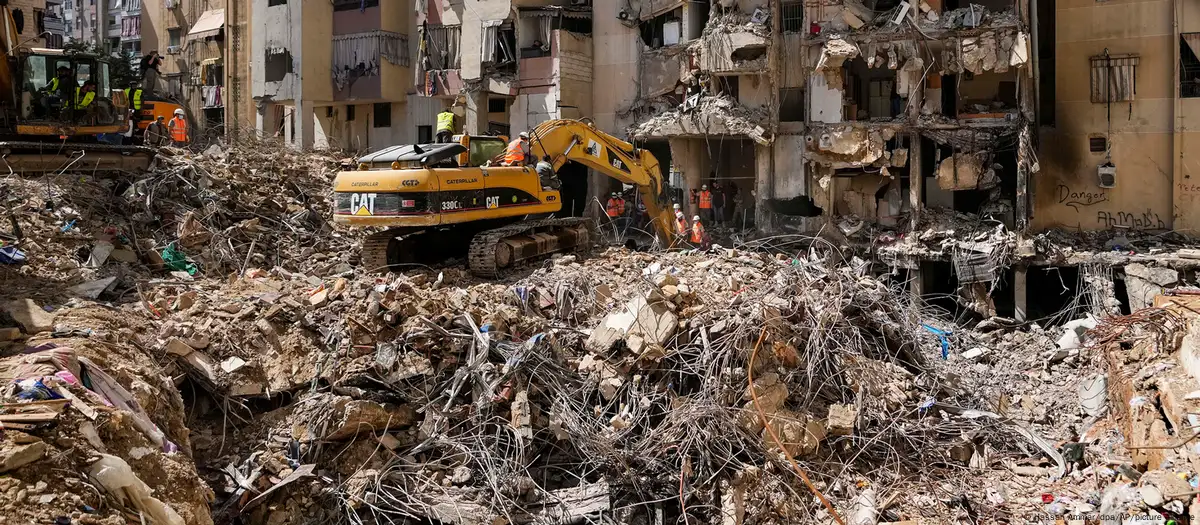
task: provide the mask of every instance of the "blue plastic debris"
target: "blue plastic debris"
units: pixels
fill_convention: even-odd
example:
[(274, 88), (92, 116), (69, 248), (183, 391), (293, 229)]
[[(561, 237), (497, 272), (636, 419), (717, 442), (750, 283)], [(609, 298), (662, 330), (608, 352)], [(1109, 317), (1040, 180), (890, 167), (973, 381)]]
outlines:
[(16, 264), (26, 262), (26, 255), (14, 246), (9, 245), (0, 247), (0, 263), (9, 264)]
[(921, 411), (929, 408), (933, 406), (936, 402), (935, 398), (931, 397), (927, 397), (918, 407)]
[(941, 344), (942, 352), (941, 352), (943, 361), (944, 360), (948, 359), (949, 349), (949, 340), (946, 336), (952, 333), (948, 331), (943, 331), (923, 323), (920, 325), (928, 331), (938, 336)]
[(63, 226), (61, 227), (60, 232), (64, 232), (63, 233), (67, 232), (72, 229), (75, 225), (76, 223), (76, 219), (72, 219)]

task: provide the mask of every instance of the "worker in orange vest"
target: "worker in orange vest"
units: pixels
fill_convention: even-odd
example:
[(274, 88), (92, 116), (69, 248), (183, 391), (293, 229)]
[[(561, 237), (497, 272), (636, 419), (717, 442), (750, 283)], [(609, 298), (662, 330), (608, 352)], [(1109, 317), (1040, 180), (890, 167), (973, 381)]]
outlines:
[(524, 166), (527, 159), (531, 158), (530, 151), (529, 136), (527, 132), (520, 132), (517, 138), (509, 143), (504, 160), (504, 164), (508, 166)]
[(709, 190), (707, 185), (702, 185), (701, 191), (699, 194), (699, 203), (700, 213), (704, 216), (704, 220), (711, 222), (713, 219), (713, 195)]
[(174, 145), (180, 147), (186, 146), (189, 140), (188, 125), (184, 117), (185, 113), (182, 109), (175, 109), (173, 118), (168, 124), (169, 135)]
[(691, 232), (691, 242), (696, 245), (700, 246), (702, 248), (707, 249), (707, 236), (703, 225), (701, 222), (701, 217), (698, 215), (693, 217), (693, 222)]
[(610, 219), (614, 219), (622, 215), (621, 208), (622, 207), (617, 193), (613, 192), (607, 202), (606, 207), (606, 213)]

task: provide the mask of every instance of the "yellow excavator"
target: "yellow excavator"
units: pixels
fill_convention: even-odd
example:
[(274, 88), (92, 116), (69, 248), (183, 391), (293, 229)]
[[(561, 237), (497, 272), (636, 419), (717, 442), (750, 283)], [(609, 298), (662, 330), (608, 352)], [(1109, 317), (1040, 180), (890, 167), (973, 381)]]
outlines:
[[(0, 174), (10, 169), (15, 172), (40, 172), (70, 169), (81, 171), (145, 170), (156, 154), (149, 148), (99, 142), (101, 136), (123, 134), (128, 128), (128, 102), (123, 89), (113, 89), (108, 59), (96, 55), (59, 50), (27, 47), (19, 35), (8, 0), (0, 0), (0, 81)], [(25, 31), (26, 38), (36, 32)], [(26, 23), (27, 30), (33, 23)]]
[[(491, 166), (506, 145), (501, 137), (460, 136), (454, 143), (395, 146), (358, 158), (358, 171), (341, 171), (335, 179), (335, 222), (360, 227), (386, 227), (385, 231), (367, 237), (362, 248), (361, 264), (368, 269), (380, 269), (406, 263), (429, 262), (465, 252), (471, 272), (486, 279), (500, 277), (505, 271), (558, 252), (588, 250), (600, 237), (592, 220), (577, 217), (551, 218), (562, 209), (562, 194), (540, 178), (532, 166)], [(651, 153), (601, 131), (588, 121), (555, 120), (544, 122), (530, 133), (533, 158), (549, 157), (556, 173), (569, 162), (582, 164), (626, 184), (637, 186), (648, 214), (657, 231), (669, 239), (673, 217), (657, 159)]]

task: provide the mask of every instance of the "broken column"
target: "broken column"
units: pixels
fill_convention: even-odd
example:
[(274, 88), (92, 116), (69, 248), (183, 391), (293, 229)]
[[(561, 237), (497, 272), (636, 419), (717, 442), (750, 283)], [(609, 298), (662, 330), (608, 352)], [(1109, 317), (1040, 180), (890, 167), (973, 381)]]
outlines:
[(1152, 306), (1155, 296), (1162, 294), (1167, 287), (1172, 287), (1178, 283), (1179, 275), (1177, 271), (1169, 268), (1153, 267), (1138, 263), (1133, 263), (1125, 266), (1126, 280), (1126, 287), (1131, 311), (1135, 311)]

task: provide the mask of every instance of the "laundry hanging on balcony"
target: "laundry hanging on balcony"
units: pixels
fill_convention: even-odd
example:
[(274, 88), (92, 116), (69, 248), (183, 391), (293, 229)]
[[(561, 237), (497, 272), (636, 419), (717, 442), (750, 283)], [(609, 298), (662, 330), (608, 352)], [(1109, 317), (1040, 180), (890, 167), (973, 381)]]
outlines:
[(346, 85), (353, 80), (361, 77), (378, 75), (382, 59), (400, 67), (407, 67), (409, 63), (407, 35), (378, 30), (370, 32), (335, 36), (333, 40), (332, 61), (332, 74), (335, 86), (339, 91), (345, 89)]

